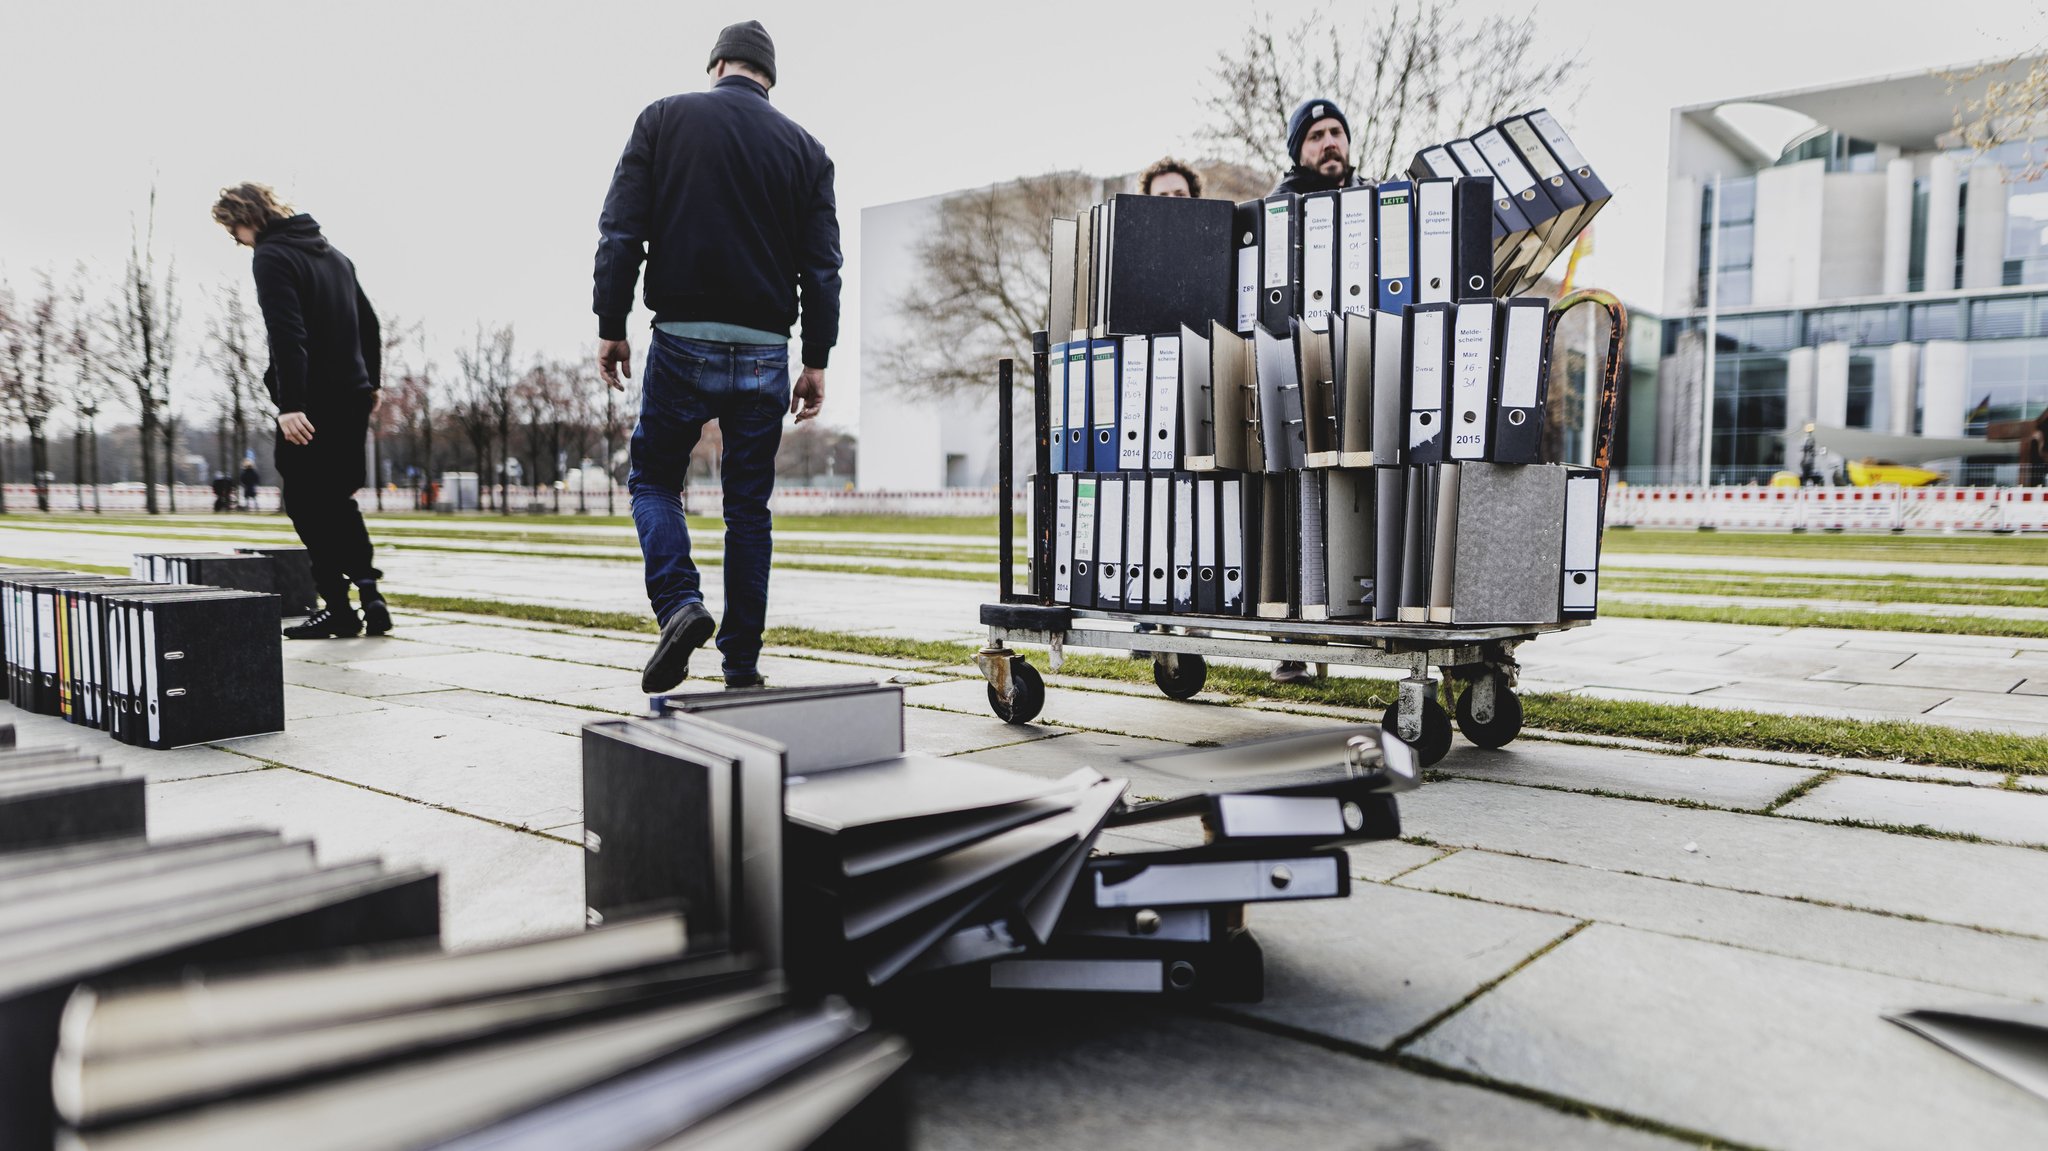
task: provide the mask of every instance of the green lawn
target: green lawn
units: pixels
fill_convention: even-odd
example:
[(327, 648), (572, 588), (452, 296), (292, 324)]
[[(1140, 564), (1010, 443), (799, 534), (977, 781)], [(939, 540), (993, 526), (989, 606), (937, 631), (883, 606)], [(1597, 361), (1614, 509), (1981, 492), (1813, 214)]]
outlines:
[(2002, 564), (2048, 568), (2048, 534), (2008, 535), (1910, 535), (1716, 531), (1712, 532), (1632, 529), (1605, 532), (1602, 549), (1609, 554), (1664, 554), (1718, 556), (1744, 556), (1841, 561)]

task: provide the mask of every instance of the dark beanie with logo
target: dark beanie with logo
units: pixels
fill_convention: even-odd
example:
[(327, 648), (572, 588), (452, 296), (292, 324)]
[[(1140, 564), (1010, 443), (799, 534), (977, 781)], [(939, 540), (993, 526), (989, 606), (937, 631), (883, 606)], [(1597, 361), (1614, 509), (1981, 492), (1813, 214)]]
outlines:
[(1301, 165), (1300, 150), (1309, 132), (1315, 123), (1324, 119), (1335, 119), (1343, 126), (1348, 137), (1350, 129), (1345, 113), (1332, 101), (1324, 98), (1313, 98), (1300, 104), (1289, 118), (1287, 128), (1287, 144), (1290, 165)]
[(734, 60), (750, 65), (762, 73), (772, 86), (776, 81), (775, 52), (772, 40), (760, 21), (749, 21), (729, 25), (721, 31), (707, 64), (707, 71), (714, 67), (719, 60)]

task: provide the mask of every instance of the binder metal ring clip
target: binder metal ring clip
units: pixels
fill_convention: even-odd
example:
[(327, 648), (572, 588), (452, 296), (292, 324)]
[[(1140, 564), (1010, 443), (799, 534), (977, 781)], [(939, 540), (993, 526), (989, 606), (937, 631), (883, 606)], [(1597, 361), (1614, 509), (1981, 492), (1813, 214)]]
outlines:
[(1507, 417), (1510, 424), (1514, 426), (1520, 426), (1525, 422), (1527, 417), (1524, 410), (1517, 408), (1515, 409), (1510, 409)]

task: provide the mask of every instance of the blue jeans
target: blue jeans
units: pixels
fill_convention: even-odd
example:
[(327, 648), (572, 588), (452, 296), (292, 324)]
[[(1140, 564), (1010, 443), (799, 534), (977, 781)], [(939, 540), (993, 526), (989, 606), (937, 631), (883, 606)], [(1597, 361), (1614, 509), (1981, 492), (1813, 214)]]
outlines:
[(762, 642), (772, 549), (768, 500), (774, 483), (774, 466), (791, 392), (787, 345), (739, 345), (684, 339), (656, 330), (643, 371), (641, 412), (631, 440), (629, 483), (634, 520), (644, 554), (647, 591), (657, 618), (664, 624), (688, 603), (702, 603), (699, 574), (690, 556), (690, 537), (681, 502), (691, 456), (707, 421), (718, 420), (723, 440), (720, 461), (726, 529), (724, 567), (725, 608), (717, 639), (727, 677), (755, 675)]

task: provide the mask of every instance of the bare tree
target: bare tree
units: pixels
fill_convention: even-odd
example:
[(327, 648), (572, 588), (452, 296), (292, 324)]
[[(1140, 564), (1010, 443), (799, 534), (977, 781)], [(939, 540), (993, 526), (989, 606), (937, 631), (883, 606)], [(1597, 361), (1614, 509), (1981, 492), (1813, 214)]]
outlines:
[(489, 485), (488, 456), (493, 445), (497, 450), (499, 511), (509, 512), (510, 431), (518, 381), (513, 369), (513, 332), (509, 324), (487, 332), (479, 324), (472, 348), (456, 352), (463, 379), (463, 388), (455, 410), (456, 418), (477, 451), (481, 487)]
[[(923, 273), (909, 292), (894, 303), (909, 329), (904, 338), (882, 351), (883, 382), (914, 395), (932, 396), (993, 389), (996, 360), (1006, 356), (1028, 361), (1032, 334), (1046, 325), (1050, 272), (1048, 229), (1051, 218), (1086, 210), (1101, 186), (1095, 178), (1076, 172), (1059, 172), (961, 193), (943, 200), (915, 255)], [(1029, 385), (1028, 373), (1020, 373), (1019, 387)]]
[[(0, 414), (13, 410), (12, 397), (24, 388), (27, 374), (28, 345), (19, 301), (10, 285), (0, 280)], [(0, 514), (5, 514), (5, 436), (0, 434)]]
[[(73, 470), (79, 510), (84, 511), (84, 493), (90, 476), (94, 513), (100, 512), (98, 485), (99, 472), (97, 418), (106, 397), (106, 379), (96, 355), (93, 318), (87, 302), (83, 265), (76, 272), (70, 300), (71, 328), (67, 341), (67, 353), (74, 371), (69, 397), (73, 414)], [(90, 450), (90, 467), (86, 461)]]
[(250, 426), (253, 415), (262, 409), (263, 373), (258, 367), (263, 337), (245, 303), (238, 284), (225, 280), (214, 293), (215, 312), (208, 319), (208, 342), (206, 359), (220, 377), (219, 412), (232, 434), (223, 446), (221, 468), (226, 471), (249, 452)]
[(1254, 17), (1237, 46), (1221, 51), (1212, 72), (1214, 82), (1204, 102), (1209, 118), (1199, 134), (1221, 159), (1254, 166), (1291, 168), (1296, 160), (1284, 154), (1286, 118), (1302, 100), (1322, 95), (1348, 112), (1355, 167), (1369, 176), (1405, 170), (1408, 158), (1423, 148), (1471, 133), (1509, 113), (1544, 102), (1564, 103), (1575, 93), (1562, 92), (1578, 63), (1577, 54), (1546, 60), (1534, 53), (1535, 18), (1461, 15), (1456, 0), (1419, 0), (1392, 4), (1349, 22), (1321, 9), (1277, 33), (1268, 15)]
[(32, 477), (39, 511), (50, 511), (47, 424), (61, 402), (57, 377), (68, 343), (60, 310), (60, 295), (48, 272), (39, 272), (40, 292), (21, 310), (17, 324), (27, 353), (14, 387), (7, 390), (7, 401), (28, 432)]
[(175, 260), (159, 276), (154, 253), (154, 210), (157, 190), (152, 186), (146, 225), (141, 235), (131, 235), (131, 249), (122, 282), (120, 300), (106, 321), (109, 339), (106, 361), (113, 374), (127, 384), (140, 420), (140, 438), (146, 509), (150, 515), (160, 511), (151, 479), (157, 437), (165, 436), (165, 477), (171, 491), (171, 509), (175, 511), (175, 472), (171, 454), (175, 429), (164, 417), (168, 409), (180, 311), (177, 302)]
[[(536, 487), (564, 479), (561, 463), (572, 444), (581, 442), (577, 427), (580, 415), (577, 391), (580, 382), (573, 366), (537, 361), (522, 379), (517, 394), (520, 418), (524, 426), (528, 454), (534, 463), (529, 481)], [(557, 487), (553, 509), (559, 513), (559, 491)]]
[(602, 411), (598, 415), (599, 423), (598, 434), (602, 445), (606, 483), (606, 515), (616, 515), (615, 490), (620, 481), (618, 470), (637, 417), (639, 384), (635, 381), (626, 381), (629, 391), (621, 393), (601, 384), (604, 395)]
[(1962, 144), (1981, 157), (2013, 142), (2026, 144), (2018, 164), (2007, 166), (2014, 181), (2034, 181), (2048, 170), (2048, 158), (2040, 154), (2038, 142), (2048, 127), (2048, 56), (2037, 55), (2038, 45), (2027, 54), (1959, 71), (1938, 70), (1934, 75), (1948, 82), (1948, 95), (1976, 90), (1978, 81), (1984, 81), (1982, 93), (1957, 100), (1953, 127)]

